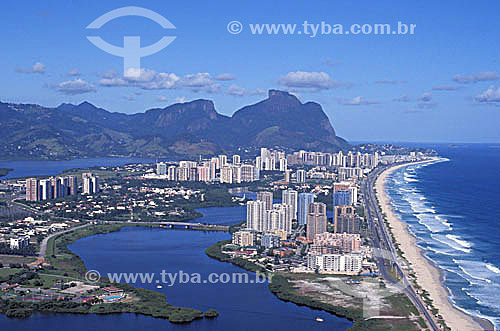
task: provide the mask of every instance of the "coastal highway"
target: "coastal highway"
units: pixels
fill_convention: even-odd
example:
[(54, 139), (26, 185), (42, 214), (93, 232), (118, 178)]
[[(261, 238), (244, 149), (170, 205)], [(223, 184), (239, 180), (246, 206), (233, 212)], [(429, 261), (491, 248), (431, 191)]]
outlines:
[(40, 250), (38, 256), (40, 258), (44, 258), (46, 253), (47, 246), (48, 240), (55, 236), (82, 228), (86, 227), (90, 225), (90, 222), (86, 224), (75, 227), (69, 228), (69, 229), (53, 233), (49, 235), (43, 239), (40, 245)]
[[(366, 210), (366, 219), (373, 234), (373, 244), (375, 249), (385, 250), (386, 253), (380, 254), (376, 258), (380, 273), (384, 279), (394, 284), (399, 283), (404, 287), (403, 291), (417, 308), (424, 316), (432, 330), (437, 331), (440, 329), (420, 298), (410, 285), (405, 275), (398, 264), (398, 256), (391, 238), (385, 225), (383, 216), (378, 205), (374, 190), (376, 179), (382, 172), (388, 168), (387, 166), (379, 166), (370, 173), (364, 181), (362, 185), (363, 198), (365, 202)], [(394, 268), (401, 280), (394, 279), (387, 268)], [(385, 259), (390, 259), (390, 266), (386, 266)]]

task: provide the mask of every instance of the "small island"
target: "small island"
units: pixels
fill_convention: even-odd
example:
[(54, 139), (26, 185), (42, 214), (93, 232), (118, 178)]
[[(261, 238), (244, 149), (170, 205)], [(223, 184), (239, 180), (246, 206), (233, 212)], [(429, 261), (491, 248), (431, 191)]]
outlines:
[(207, 318), (214, 318), (220, 315), (219, 314), (215, 309), (210, 309), (206, 311), (205, 310), (204, 317)]
[(11, 168), (0, 168), (0, 177), (3, 177), (5, 176), (10, 172), (14, 170)]

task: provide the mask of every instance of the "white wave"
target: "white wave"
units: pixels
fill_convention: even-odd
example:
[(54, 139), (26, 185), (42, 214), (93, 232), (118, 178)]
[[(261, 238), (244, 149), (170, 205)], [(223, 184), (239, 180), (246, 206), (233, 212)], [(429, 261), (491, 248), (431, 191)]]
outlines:
[(488, 269), (496, 274), (500, 274), (500, 269), (497, 267), (491, 264), (487, 263), (486, 265), (486, 269), (487, 267)]
[[(451, 256), (455, 256), (456, 254), (449, 252), (447, 252), (443, 250), (439, 250), (429, 246), (427, 246), (426, 249), (434, 252), (438, 254)], [(448, 271), (452, 271), (447, 269), (443, 267), (442, 268)]]
[(452, 240), (457, 243), (463, 247), (467, 248), (471, 248), (472, 246), (473, 245), (469, 242), (464, 240), (459, 236), (454, 235), (450, 234), (447, 234), (446, 236), (447, 238)]
[(447, 227), (449, 231), (453, 230), (451, 223), (450, 224), (446, 218), (443, 218), (447, 215), (436, 215), (435, 217), (437, 221), (441, 222), (443, 225)]
[(444, 224), (437, 219), (434, 215), (431, 215), (423, 213), (424, 214), (419, 214), (415, 215), (419, 221), (419, 223), (423, 225), (431, 232), (435, 233), (439, 232), (448, 231), (449, 227)]
[(461, 245), (457, 245), (454, 241), (441, 234), (431, 234), (431, 238), (454, 249), (458, 251), (461, 251), (465, 253), (470, 253), (472, 249), (468, 248), (465, 248)]
[(422, 196), (418, 198), (421, 200), (426, 200), (426, 197)]
[[(461, 260), (453, 259), (453, 260), (464, 273), (475, 279), (484, 281), (491, 285), (492, 279), (497, 277), (498, 273), (500, 273), (500, 270), (494, 266), (490, 264), (480, 261), (465, 260)], [(493, 284), (495, 285), (500, 290), (500, 284)]]
[[(489, 283), (491, 283), (491, 279), (490, 281), (489, 279), (476, 276), (475, 276), (462, 266), (460, 265), (458, 266), (463, 273), (470, 277), (474, 279), (483, 281)], [(476, 283), (475, 285), (480, 285)]]

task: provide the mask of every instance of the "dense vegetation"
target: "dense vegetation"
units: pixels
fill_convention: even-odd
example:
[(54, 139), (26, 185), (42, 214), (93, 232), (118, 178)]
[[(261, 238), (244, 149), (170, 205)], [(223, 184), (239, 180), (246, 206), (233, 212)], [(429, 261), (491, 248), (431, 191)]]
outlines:
[[(136, 288), (127, 284), (112, 284), (105, 278), (101, 278), (99, 285), (103, 287), (111, 285), (121, 288), (134, 300), (128, 302), (102, 303), (93, 305), (68, 301), (56, 302), (52, 301), (44, 302), (28, 302), (0, 299), (0, 312), (10, 317), (24, 318), (29, 316), (34, 312), (77, 313), (91, 313), (100, 314), (121, 313), (125, 312), (141, 314), (159, 318), (165, 318), (174, 323), (185, 323), (204, 317), (204, 313), (199, 310), (174, 306), (167, 303), (165, 295), (157, 292), (141, 288)], [(47, 256), (52, 266), (40, 270), (36, 273), (21, 268), (18, 272), (5, 276), (2, 282), (26, 284), (31, 280), (35, 281), (46, 274), (59, 275), (69, 277), (81, 278), (87, 272), (82, 260), (68, 249), (67, 245), (81, 238), (92, 235), (119, 231), (122, 227), (127, 225), (118, 224), (114, 225), (92, 225), (51, 238), (47, 246)], [(219, 314), (214, 311), (207, 311), (207, 317), (213, 318)]]

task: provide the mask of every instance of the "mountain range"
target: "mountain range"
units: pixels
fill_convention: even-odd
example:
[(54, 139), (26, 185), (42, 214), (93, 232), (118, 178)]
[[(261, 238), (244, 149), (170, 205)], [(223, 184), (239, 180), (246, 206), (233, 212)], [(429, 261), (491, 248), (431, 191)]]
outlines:
[(66, 103), (54, 108), (31, 104), (0, 103), (0, 125), (2, 129), (2, 138), (0, 142), (0, 159), (17, 159), (21, 158), (50, 159), (109, 156), (164, 157), (193, 157), (237, 150), (237, 148), (266, 147), (278, 146), (291, 149), (302, 149), (328, 151), (335, 151), (348, 148), (349, 144), (343, 139), (337, 136), (328, 118), (319, 104), (314, 102), (301, 103), (295, 96), (284, 91), (270, 90), (266, 99), (238, 110), (230, 117), (218, 113), (212, 101), (200, 99), (189, 102), (173, 104), (164, 108), (154, 108), (141, 113), (129, 114), (108, 111), (86, 102), (76, 105)]

